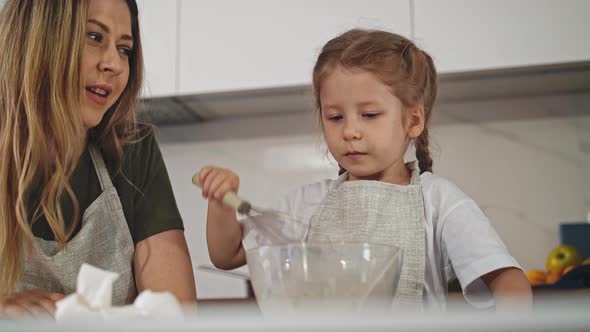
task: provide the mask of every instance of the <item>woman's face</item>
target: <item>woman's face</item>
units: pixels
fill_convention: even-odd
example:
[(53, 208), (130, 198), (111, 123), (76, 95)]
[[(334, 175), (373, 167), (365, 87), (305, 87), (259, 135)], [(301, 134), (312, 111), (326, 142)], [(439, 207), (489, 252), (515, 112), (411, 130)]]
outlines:
[(133, 47), (133, 42), (130, 10), (125, 0), (89, 0), (88, 19), (86, 26), (86, 39), (82, 57), (81, 68), (83, 86), (82, 97), (82, 119), (84, 126), (88, 129), (98, 125), (109, 108), (118, 100), (126, 86), (129, 78), (129, 60)]

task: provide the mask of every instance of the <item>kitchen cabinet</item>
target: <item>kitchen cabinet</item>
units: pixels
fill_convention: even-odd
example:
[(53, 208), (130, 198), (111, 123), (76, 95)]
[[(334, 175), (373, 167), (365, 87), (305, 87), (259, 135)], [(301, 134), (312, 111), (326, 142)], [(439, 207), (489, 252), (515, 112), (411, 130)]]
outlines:
[(308, 0), (290, 1), (252, 0), (247, 2), (236, 0), (199, 1), (187, 0), (138, 0), (142, 32), (146, 73), (145, 97), (156, 97), (303, 85), (310, 84), (312, 67), (321, 47), (327, 40), (352, 27), (381, 28), (411, 37), (432, 55), (440, 73), (449, 73), (590, 60), (590, 45), (582, 36), (585, 31), (590, 31), (590, 21), (583, 16), (590, 12), (590, 0), (522, 0), (518, 1), (500, 0), (370, 0), (366, 2), (329, 0), (318, 1)]
[(145, 74), (144, 88), (142, 94), (143, 97), (157, 97), (174, 95), (177, 91), (177, 86), (176, 79), (178, 70), (177, 65), (177, 19), (178, 1), (144, 0), (138, 0), (139, 17), (144, 60)]
[(416, 42), (431, 53), (440, 72), (455, 72), (568, 62), (583, 61), (590, 61), (590, 44), (586, 35), (590, 28), (588, 16), (590, 12), (590, 1), (582, 0), (522, 0), (518, 1), (504, 0), (414, 0), (413, 4), (415, 35)]
[(364, 1), (348, 0), (301, 0), (295, 1), (253, 0), (249, 1), (229, 0), (201, 1), (179, 0), (180, 37), (179, 62), (179, 93), (186, 94), (310, 84), (312, 67), (322, 45), (337, 34), (354, 27), (379, 28), (395, 31), (410, 36), (410, 0), (368, 0)]

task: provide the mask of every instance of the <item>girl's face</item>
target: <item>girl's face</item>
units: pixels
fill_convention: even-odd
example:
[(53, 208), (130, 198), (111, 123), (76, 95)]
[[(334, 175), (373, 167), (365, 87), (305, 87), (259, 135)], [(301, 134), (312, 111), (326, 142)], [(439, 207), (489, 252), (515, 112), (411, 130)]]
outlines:
[(86, 40), (82, 57), (81, 67), (83, 85), (82, 98), (82, 118), (85, 128), (91, 128), (97, 126), (101, 121), (105, 113), (118, 100), (126, 86), (129, 78), (129, 59), (133, 46), (133, 40), (131, 30), (131, 16), (129, 8), (125, 0), (89, 0), (88, 19), (86, 26)]
[(365, 179), (378, 180), (392, 183), (407, 182), (409, 173), (404, 165), (403, 157), (410, 139), (417, 137), (423, 129), (424, 119), (422, 109), (418, 107), (405, 111), (401, 102), (392, 92), (390, 87), (384, 84), (371, 73), (359, 68), (350, 69), (339, 66), (329, 73), (322, 83), (320, 93), (321, 118), (325, 137), (329, 151), (338, 163), (349, 172), (349, 180)]

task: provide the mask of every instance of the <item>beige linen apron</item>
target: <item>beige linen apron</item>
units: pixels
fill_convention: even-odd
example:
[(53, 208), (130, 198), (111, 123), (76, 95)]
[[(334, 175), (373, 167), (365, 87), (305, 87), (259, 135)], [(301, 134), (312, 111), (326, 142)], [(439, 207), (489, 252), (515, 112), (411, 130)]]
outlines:
[(420, 171), (416, 162), (406, 164), (412, 170), (411, 184), (406, 186), (395, 185), (383, 182), (359, 180), (353, 181), (345, 181), (330, 190), (311, 219), (308, 241), (335, 242), (369, 242), (383, 244), (394, 245), (403, 249), (403, 266), (394, 302), (398, 304), (408, 304), (407, 309), (421, 308), (423, 296), (425, 261), (425, 215), (423, 197), (419, 177)]
[(34, 238), (32, 251), (30, 255), (26, 255), (23, 271), (23, 277), (17, 286), (17, 291), (37, 289), (54, 292), (62, 293), (67, 295), (76, 291), (76, 282), (78, 273), (82, 264), (87, 263), (105, 270), (116, 272), (119, 276), (113, 285), (113, 293), (112, 297), (113, 305), (121, 305), (133, 302), (136, 295), (136, 289), (133, 272), (133, 265), (134, 245), (116, 189), (113, 185), (100, 152), (95, 147), (89, 146), (90, 153), (94, 167), (100, 182), (102, 193), (86, 210), (83, 215), (81, 229), (67, 244), (66, 248), (60, 251), (56, 241), (49, 241), (39, 238)]

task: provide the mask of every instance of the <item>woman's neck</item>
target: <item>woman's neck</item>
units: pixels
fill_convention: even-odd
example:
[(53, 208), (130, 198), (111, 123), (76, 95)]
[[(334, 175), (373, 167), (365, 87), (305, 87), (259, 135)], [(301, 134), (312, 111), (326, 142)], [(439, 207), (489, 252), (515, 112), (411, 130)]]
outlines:
[[(88, 144), (89, 140), (89, 134), (87, 130), (85, 130), (81, 138), (83, 143), (75, 153), (73, 157), (74, 160), (80, 159)], [(47, 155), (47, 160), (52, 161), (54, 161), (57, 153), (53, 144), (48, 144)]]

